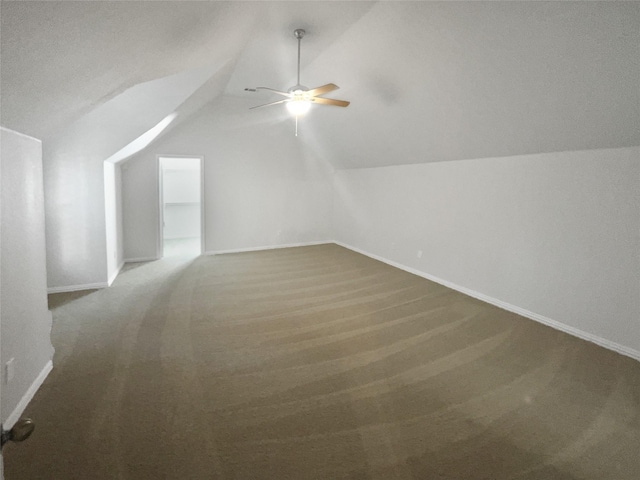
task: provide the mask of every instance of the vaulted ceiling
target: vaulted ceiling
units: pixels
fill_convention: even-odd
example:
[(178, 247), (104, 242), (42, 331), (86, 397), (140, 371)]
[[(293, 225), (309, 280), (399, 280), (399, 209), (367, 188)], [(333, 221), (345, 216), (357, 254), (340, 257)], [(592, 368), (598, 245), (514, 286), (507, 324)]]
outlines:
[[(640, 2), (269, 2), (200, 2), (178, 1), (80, 2), (40, 2), (1, 2), (1, 125), (52, 142), (67, 137), (79, 138), (98, 157), (106, 159), (175, 111), (179, 114), (175, 124), (189, 122), (195, 112), (212, 107), (218, 98), (238, 99), (238, 108), (245, 110), (248, 96), (258, 104), (276, 99), (264, 92), (246, 93), (244, 87), (267, 86), (284, 90), (296, 83), (296, 41), (291, 32), (300, 26), (308, 31), (302, 45), (302, 83), (312, 87), (332, 82), (342, 87), (330, 96), (352, 101), (347, 109), (318, 106), (304, 119), (308, 142), (313, 142), (337, 169), (559, 151), (640, 145)], [(282, 105), (271, 107), (279, 115)]]

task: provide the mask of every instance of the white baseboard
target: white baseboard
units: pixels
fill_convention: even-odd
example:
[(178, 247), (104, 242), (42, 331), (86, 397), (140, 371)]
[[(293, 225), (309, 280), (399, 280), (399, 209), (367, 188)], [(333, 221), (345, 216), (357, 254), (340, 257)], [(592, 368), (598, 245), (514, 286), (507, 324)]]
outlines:
[(328, 241), (319, 241), (299, 243), (289, 244), (285, 244), (266, 246), (253, 247), (240, 249), (221, 250), (213, 251), (208, 251), (204, 252), (204, 255), (213, 255), (233, 253), (242, 253), (247, 252), (268, 250), (277, 249), (298, 247), (318, 245), (333, 243), (336, 242), (326, 240)]
[(146, 257), (126, 258), (124, 259), (124, 263), (139, 263), (144, 262), (155, 261), (160, 259), (161, 258), (156, 256), (154, 257)]
[(19, 419), (33, 397), (53, 368), (52, 362), (50, 359), (27, 390), (15, 408), (3, 424), (3, 428), (6, 430), (10, 430)]
[(579, 338), (596, 344), (607, 349), (611, 350), (634, 359), (640, 362), (640, 351), (584, 331), (536, 313), (508, 303), (426, 273), (399, 263), (371, 253), (341, 242), (335, 241), (335, 244), (408, 272), (424, 278), (472, 297), (532, 320)]
[(85, 290), (99, 289), (106, 288), (109, 286), (107, 282), (98, 282), (100, 283), (95, 283), (75, 285), (55, 287), (51, 287), (47, 289), (48, 294), (69, 292)]
[(110, 277), (107, 282), (108, 286), (111, 286), (119, 274), (124, 265), (124, 259), (118, 266), (116, 269), (116, 270)]
[(50, 287), (47, 290), (47, 294), (62, 293), (85, 290), (101, 289), (109, 287), (113, 283), (120, 272), (124, 265), (125, 261), (122, 261), (116, 270), (108, 280), (107, 282), (101, 282), (85, 284), (71, 285), (68, 286)]

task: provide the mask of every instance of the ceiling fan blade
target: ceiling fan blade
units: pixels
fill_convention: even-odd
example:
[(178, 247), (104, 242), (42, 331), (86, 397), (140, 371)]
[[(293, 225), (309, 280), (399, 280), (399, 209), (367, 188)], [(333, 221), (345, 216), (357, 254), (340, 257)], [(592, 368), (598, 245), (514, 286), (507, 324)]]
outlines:
[(351, 103), (348, 101), (338, 100), (326, 98), (316, 97), (315, 97), (310, 100), (314, 103), (319, 104), (338, 106), (342, 107), (346, 107)]
[(255, 90), (267, 90), (277, 94), (291, 98), (292, 96), (290, 93), (277, 90), (267, 87), (256, 87)]
[(332, 83), (330, 83), (313, 89), (306, 92), (308, 95), (312, 96), (316, 96), (320, 95), (339, 89), (339, 87)]
[(285, 103), (289, 101), (288, 99), (284, 99), (286, 100), (282, 100), (269, 103), (256, 106), (252, 107), (250, 107), (250, 109), (254, 109), (278, 104)]

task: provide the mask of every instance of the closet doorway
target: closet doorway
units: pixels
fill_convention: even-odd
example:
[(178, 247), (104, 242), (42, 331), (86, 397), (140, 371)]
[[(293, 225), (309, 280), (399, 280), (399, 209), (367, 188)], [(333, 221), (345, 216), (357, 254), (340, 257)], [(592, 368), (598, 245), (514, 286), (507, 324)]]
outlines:
[(199, 256), (204, 250), (203, 182), (203, 161), (202, 157), (159, 156), (158, 161), (160, 230), (159, 235), (159, 252), (161, 257), (178, 256)]

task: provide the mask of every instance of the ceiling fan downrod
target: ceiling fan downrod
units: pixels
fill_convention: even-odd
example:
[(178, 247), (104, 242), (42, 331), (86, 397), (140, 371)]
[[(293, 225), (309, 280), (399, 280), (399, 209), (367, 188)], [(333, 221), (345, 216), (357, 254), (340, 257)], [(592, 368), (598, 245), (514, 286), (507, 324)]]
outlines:
[(298, 46), (297, 69), (297, 84), (295, 85), (299, 86), (300, 84), (300, 73), (301, 51), (301, 39), (305, 36), (306, 32), (304, 29), (297, 29), (294, 31), (294, 35), (298, 41)]

